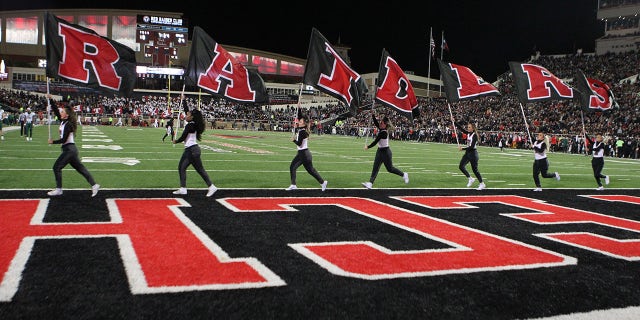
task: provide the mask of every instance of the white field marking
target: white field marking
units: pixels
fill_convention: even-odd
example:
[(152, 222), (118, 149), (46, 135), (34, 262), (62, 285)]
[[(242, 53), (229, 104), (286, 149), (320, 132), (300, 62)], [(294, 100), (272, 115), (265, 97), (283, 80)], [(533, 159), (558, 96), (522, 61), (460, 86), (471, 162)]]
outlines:
[(492, 182), (495, 183), (504, 183), (507, 181), (501, 180), (487, 180)]
[(621, 308), (602, 310), (596, 310), (588, 312), (578, 313), (572, 313), (563, 315), (559, 315), (541, 318), (531, 318), (527, 320), (600, 320), (605, 319), (628, 320), (633, 320), (638, 319), (638, 315), (640, 314), (640, 306), (633, 306), (631, 307)]
[(108, 143), (113, 142), (113, 139), (93, 139), (89, 138), (89, 139), (83, 137), (82, 140), (83, 142), (87, 141), (88, 142), (101, 142)]
[(136, 165), (136, 164), (140, 163), (140, 161), (134, 158), (123, 158), (101, 157), (82, 157), (81, 161), (89, 163), (89, 162), (94, 163), (118, 163), (130, 166)]
[(234, 151), (226, 150), (218, 148), (216, 148), (206, 145), (201, 145), (202, 149), (204, 149), (210, 151), (221, 153), (235, 153)]
[(117, 145), (82, 145), (82, 148), (85, 149), (99, 149), (118, 150), (122, 150), (123, 148), (121, 146)]
[(140, 128), (127, 128), (127, 130), (136, 131), (141, 131), (144, 129)]
[(511, 183), (506, 185), (513, 186), (524, 186), (527, 184), (521, 184)]

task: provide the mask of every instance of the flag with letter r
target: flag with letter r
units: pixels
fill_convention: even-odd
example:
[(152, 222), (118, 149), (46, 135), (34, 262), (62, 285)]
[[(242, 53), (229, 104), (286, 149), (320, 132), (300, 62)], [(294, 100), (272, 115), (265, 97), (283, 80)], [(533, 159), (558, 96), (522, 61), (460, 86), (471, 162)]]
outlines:
[(76, 24), (72, 24), (46, 11), (44, 23), (46, 47), (46, 73), (47, 77), (64, 80), (79, 85), (107, 91), (112, 93), (116, 92), (126, 97), (131, 96), (137, 80), (135, 53), (131, 48), (105, 37), (100, 36), (94, 31)]

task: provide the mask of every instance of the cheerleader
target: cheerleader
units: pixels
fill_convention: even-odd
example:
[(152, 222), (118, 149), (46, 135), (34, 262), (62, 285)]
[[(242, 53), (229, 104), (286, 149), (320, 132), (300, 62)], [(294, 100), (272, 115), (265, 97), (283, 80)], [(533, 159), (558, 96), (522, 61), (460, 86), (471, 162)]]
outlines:
[(376, 153), (370, 178), (368, 182), (363, 182), (362, 185), (368, 189), (372, 189), (375, 180), (382, 164), (384, 164), (387, 171), (402, 177), (406, 185), (409, 181), (408, 173), (405, 173), (393, 166), (392, 157), (392, 152), (389, 146), (389, 135), (387, 130), (390, 126), (388, 117), (384, 116), (379, 124), (374, 114), (372, 115), (373, 123), (378, 129), (378, 133), (375, 140), (369, 145), (364, 147), (364, 151), (374, 147), (377, 143), (378, 147)]
[[(55, 140), (48, 138), (48, 144), (61, 144), (61, 148), (62, 152), (53, 165), (53, 170), (56, 182), (56, 188), (48, 192), (48, 196), (59, 196), (63, 194), (62, 185), (62, 170), (68, 163), (79, 173), (84, 177), (91, 186), (92, 192), (92, 197), (96, 196), (101, 186), (96, 183), (94, 179), (90, 173), (80, 160), (78, 154), (78, 150), (75, 145), (74, 138), (77, 127), (76, 114), (68, 105), (58, 108), (53, 100), (51, 100), (51, 106), (47, 106), (47, 112), (53, 111), (57, 118), (61, 120), (59, 128), (60, 139)], [(51, 99), (49, 94), (46, 99)]]
[(609, 176), (603, 175), (602, 172), (604, 165), (604, 151), (605, 145), (603, 142), (603, 138), (601, 134), (596, 135), (595, 139), (591, 139), (586, 133), (586, 131), (583, 131), (585, 138), (592, 147), (592, 153), (593, 155), (591, 163), (595, 179), (598, 185), (597, 190), (604, 190), (601, 180), (601, 178), (605, 178), (605, 184), (609, 184), (610, 181)]
[(178, 167), (180, 182), (180, 188), (172, 193), (180, 195), (187, 195), (186, 182), (186, 171), (188, 166), (192, 164), (196, 171), (202, 178), (209, 188), (205, 196), (210, 197), (217, 191), (217, 187), (213, 184), (203, 166), (201, 159), (201, 150), (197, 141), (201, 141), (201, 136), (205, 129), (205, 123), (202, 114), (200, 110), (195, 109), (186, 112), (186, 124), (182, 134), (177, 140), (171, 140), (175, 144), (184, 142), (184, 151), (180, 160)]
[(476, 126), (472, 123), (468, 123), (466, 129), (460, 124), (456, 123), (456, 126), (459, 130), (467, 135), (467, 142), (466, 147), (459, 146), (459, 150), (465, 152), (460, 161), (459, 165), (459, 169), (468, 179), (467, 187), (471, 187), (476, 179), (472, 177), (466, 169), (467, 164), (471, 163), (471, 168), (479, 183), (477, 190), (483, 190), (486, 186), (478, 169), (478, 165), (479, 157), (477, 149), (478, 135)]
[(296, 127), (296, 133), (295, 137), (292, 141), (297, 145), (297, 153), (290, 163), (290, 175), (291, 185), (284, 190), (291, 191), (297, 189), (296, 180), (296, 170), (302, 165), (310, 175), (314, 177), (321, 185), (321, 190), (325, 192), (328, 181), (324, 180), (313, 166), (312, 161), (312, 155), (308, 148), (309, 126), (308, 116), (300, 115), (298, 121), (295, 123)]
[(539, 175), (541, 174), (543, 178), (554, 178), (559, 181), (560, 180), (560, 176), (558, 172), (548, 173), (548, 167), (549, 165), (546, 152), (548, 148), (548, 138), (542, 132), (538, 132), (536, 141), (535, 141), (532, 146), (534, 150), (533, 176), (536, 187), (533, 191), (537, 192), (542, 191)]

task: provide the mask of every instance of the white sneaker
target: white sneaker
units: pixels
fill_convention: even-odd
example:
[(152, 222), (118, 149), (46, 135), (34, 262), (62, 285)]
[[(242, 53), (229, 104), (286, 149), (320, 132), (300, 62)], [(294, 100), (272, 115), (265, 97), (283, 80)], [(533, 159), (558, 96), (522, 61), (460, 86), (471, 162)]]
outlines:
[(324, 181), (321, 185), (321, 190), (324, 191), (325, 191), (328, 183), (328, 181)]
[(173, 192), (173, 194), (180, 195), (186, 195), (187, 193), (187, 189), (182, 187), (177, 190)]
[(538, 192), (542, 191), (542, 188), (538, 187), (534, 189), (533, 190), (533, 191)]
[(47, 193), (50, 196), (59, 196), (63, 194), (63, 190), (59, 188), (57, 188), (52, 190)]
[(605, 177), (605, 183), (607, 186), (610, 182), (610, 179), (608, 175), (606, 176)]
[(371, 182), (363, 182), (362, 184), (365, 188), (369, 189), (373, 189), (371, 188), (373, 187)]
[(467, 187), (469, 187), (475, 182), (475, 178), (471, 177), (470, 178), (469, 176), (468, 181)]
[(297, 186), (292, 184), (293, 185), (291, 185), (287, 188), (284, 190), (289, 191), (296, 190), (297, 188)]
[(207, 191), (206, 197), (210, 197), (211, 196), (217, 191), (217, 187), (213, 184), (211, 184), (208, 188), (208, 193)]
[(409, 178), (408, 173), (405, 172), (403, 176), (403, 179), (406, 185), (407, 184), (409, 183)]
[(100, 188), (100, 185), (98, 184), (94, 184), (91, 189), (92, 189), (92, 195), (90, 196), (95, 197), (97, 195)]
[(5, 140), (4, 136), (0, 136), (1, 141), (2, 140)]
[(604, 190), (604, 187), (602, 186), (600, 186), (595, 189), (599, 191), (601, 190)]
[(555, 172), (555, 178), (557, 181), (561, 181), (559, 180), (561, 179), (559, 173), (557, 172)]
[(485, 189), (486, 186), (484, 182), (481, 182), (476, 190), (481, 190)]

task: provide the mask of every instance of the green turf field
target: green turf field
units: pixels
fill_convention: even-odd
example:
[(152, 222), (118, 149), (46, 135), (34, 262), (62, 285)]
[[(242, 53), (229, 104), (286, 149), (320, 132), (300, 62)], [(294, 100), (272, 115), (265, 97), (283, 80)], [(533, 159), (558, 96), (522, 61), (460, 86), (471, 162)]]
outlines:
[[(81, 158), (102, 188), (113, 189), (173, 189), (179, 186), (177, 167), (183, 148), (183, 144), (173, 145), (168, 139), (163, 143), (164, 128), (113, 127), (103, 126), (83, 126), (76, 138)], [(202, 160), (213, 182), (220, 188), (268, 188), (283, 189), (289, 185), (289, 164), (296, 153), (295, 145), (291, 141), (291, 133), (274, 132), (206, 130), (200, 143), (203, 150)], [(462, 154), (455, 145), (446, 144), (391, 141), (394, 165), (409, 174), (410, 182), (407, 186), (400, 177), (386, 172), (383, 165), (373, 188), (465, 188), (467, 180), (457, 168)], [(19, 130), (5, 126), (5, 140), (0, 142), (0, 189), (50, 189), (55, 186), (52, 165), (60, 153), (60, 145), (47, 145), (48, 125), (35, 127), (32, 142), (19, 137)], [(376, 149), (364, 150), (365, 141), (370, 143), (372, 139), (325, 135), (313, 135), (309, 142), (315, 167), (324, 178), (329, 181), (328, 188), (362, 188), (361, 182), (368, 181)], [(502, 152), (497, 148), (480, 147), (480, 170), (488, 189), (530, 189), (534, 187), (532, 176), (533, 151), (506, 149)], [(542, 179), (542, 189), (573, 188), (594, 189), (597, 185), (592, 175), (591, 156), (549, 153), (550, 171), (559, 171), (562, 180)], [(606, 158), (603, 173), (611, 177), (611, 184), (604, 188), (640, 188), (640, 161), (633, 159)], [(89, 189), (87, 182), (68, 165), (63, 172), (64, 189)], [(300, 166), (297, 184), (299, 188), (320, 188), (316, 181)], [(187, 188), (201, 189), (206, 187), (203, 181), (190, 166), (187, 175)], [(57, 135), (58, 125), (51, 125), (52, 135)]]

